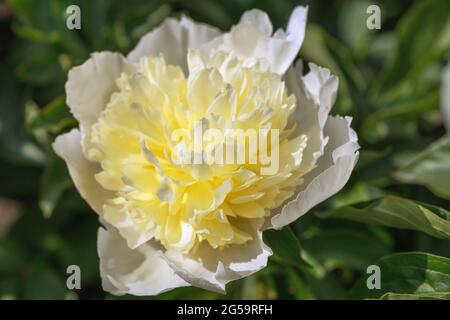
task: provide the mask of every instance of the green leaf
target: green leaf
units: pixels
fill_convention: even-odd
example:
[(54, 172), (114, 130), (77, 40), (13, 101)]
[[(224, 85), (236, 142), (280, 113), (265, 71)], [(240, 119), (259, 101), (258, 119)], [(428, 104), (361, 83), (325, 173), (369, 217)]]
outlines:
[(23, 129), (24, 113), (23, 102), (19, 93), (16, 82), (14, 82), (14, 78), (7, 68), (3, 64), (0, 68), (0, 86), (2, 89), (0, 91), (0, 158), (16, 165), (22, 165), (26, 164), (41, 165), (46, 162), (46, 156), (42, 151), (30, 138)]
[[(84, 59), (88, 56), (88, 52), (85, 47), (83, 42), (76, 31), (68, 29), (66, 25), (66, 9), (71, 3), (68, 1), (59, 1), (43, 0), (39, 1), (19, 0), (9, 0), (8, 3), (14, 10), (18, 17), (19, 24), (14, 24), (14, 30), (17, 35), (27, 40), (38, 41), (42, 44), (47, 44), (52, 45), (56, 44), (60, 46), (67, 52), (71, 54)], [(82, 31), (84, 28), (84, 14), (86, 11), (81, 10)], [(27, 52), (28, 56), (31, 53)]]
[(386, 293), (379, 299), (384, 300), (450, 300), (450, 292), (440, 293), (433, 292), (433, 293), (411, 294)]
[(440, 59), (445, 56), (450, 48), (450, 38), (448, 34), (450, 26), (450, 2), (447, 0), (429, 0), (425, 1), (416, 1), (414, 6), (404, 15), (398, 24), (396, 32), (398, 44), (395, 51), (378, 82), (378, 92), (382, 93), (386, 95), (401, 86), (405, 80), (413, 80), (418, 77), (425, 68), (431, 63)]
[(295, 265), (302, 263), (301, 251), (300, 244), (297, 238), (291, 228), (287, 226), (281, 230), (269, 230), (264, 233), (265, 239), (267, 243), (271, 248), (274, 252), (275, 255), (284, 260)]
[[(97, 237), (98, 228), (98, 224), (79, 223), (63, 234), (63, 248), (57, 252), (61, 262), (61, 265), (67, 266), (72, 265), (78, 265), (82, 271), (82, 283), (90, 283), (97, 280), (98, 278), (99, 263), (97, 250), (95, 245)], [(83, 216), (78, 216), (76, 221), (82, 222)], [(90, 221), (90, 214), (85, 219)], [(80, 238), (79, 234), (83, 234), (83, 238)]]
[(284, 284), (289, 292), (293, 295), (295, 299), (302, 300), (314, 299), (316, 297), (312, 291), (308, 286), (304, 280), (299, 275), (296, 271), (292, 269), (285, 270), (286, 276), (286, 283)]
[(381, 108), (367, 116), (364, 120), (360, 132), (360, 134), (370, 141), (376, 140), (378, 137), (376, 126), (388, 120), (396, 118), (403, 120), (421, 116), (423, 113), (439, 109), (439, 90), (434, 90), (417, 96), (411, 96), (405, 101), (396, 101), (390, 105)]
[(91, 48), (95, 50), (100, 50), (104, 49), (105, 43), (106, 34), (108, 30), (107, 16), (109, 12), (112, 2), (107, 0), (99, 0), (95, 1), (81, 0), (79, 4), (81, 12), (81, 17), (82, 25), (81, 32), (86, 35), (91, 45)]
[(366, 0), (351, 0), (343, 3), (341, 8), (338, 13), (338, 27), (343, 39), (350, 47), (354, 55), (359, 58), (363, 58), (366, 54), (374, 34), (373, 30), (363, 27), (366, 23), (367, 15), (366, 10), (373, 2)]
[(58, 52), (54, 46), (45, 43), (23, 42), (18, 47), (13, 53), (13, 60), (17, 65), (15, 71), (17, 78), (22, 81), (34, 85), (47, 85), (55, 81), (63, 81), (64, 74), (58, 59)]
[(2, 240), (0, 243), (0, 273), (5, 273), (11, 271), (16, 270), (22, 266), (26, 263), (28, 258), (26, 250), (21, 244), (13, 241)]
[(49, 218), (57, 204), (63, 193), (71, 184), (64, 161), (59, 158), (54, 156), (45, 170), (43, 175), (41, 179), (41, 184), (39, 198), (39, 205), (44, 215), (44, 217)]
[(334, 197), (329, 201), (331, 207), (340, 207), (362, 202), (370, 201), (381, 197), (385, 195), (383, 191), (375, 187), (370, 186), (367, 182), (359, 182), (350, 188), (347, 188)]
[(395, 173), (395, 178), (404, 183), (423, 185), (439, 196), (450, 200), (450, 135), (446, 135), (431, 145), (409, 163)]
[[(43, 266), (38, 266), (31, 274), (26, 286), (23, 298), (29, 300), (39, 299), (42, 300), (47, 300), (64, 299), (68, 291), (62, 277), (51, 269)], [(63, 274), (65, 277), (65, 271)]]
[(332, 300), (340, 299), (344, 299), (347, 293), (343, 285), (335, 274), (331, 273), (327, 273), (321, 277), (317, 277), (309, 272), (305, 272), (305, 276), (306, 282), (309, 287), (315, 296), (319, 299), (328, 299), (326, 300), (334, 299)]
[(376, 261), (380, 258), (390, 253), (390, 250), (386, 247), (377, 239), (366, 232), (353, 229), (334, 229), (330, 230), (321, 230), (308, 239), (302, 239), (303, 247), (315, 257), (327, 270), (331, 270), (335, 268), (339, 268), (346, 267), (361, 271), (365, 270), (368, 265)]
[(224, 30), (228, 30), (233, 23), (233, 19), (229, 15), (227, 11), (225, 10), (221, 1), (211, 1), (193, 0), (188, 1), (183, 1), (179, 3), (188, 10), (190, 11), (191, 15), (199, 21), (203, 21), (207, 23), (218, 27)]
[(131, 33), (134, 38), (139, 39), (156, 27), (170, 15), (171, 11), (171, 5), (165, 3), (155, 9), (154, 8), (143, 23), (133, 28)]
[(447, 296), (450, 292), (450, 259), (425, 253), (398, 253), (380, 259), (376, 264), (380, 269), (380, 289), (367, 289), (367, 279), (372, 274), (366, 274), (361, 277), (351, 291), (349, 297), (353, 299), (372, 298), (379, 298), (388, 293), (404, 294), (435, 295)]
[(347, 206), (332, 210), (319, 214), (320, 217), (343, 218), (358, 222), (378, 225), (403, 229), (417, 230), (425, 233), (431, 236), (443, 239), (450, 239), (450, 213), (443, 209), (436, 210), (436, 208), (429, 205), (394, 196), (387, 196), (381, 199), (367, 203), (360, 204), (360, 207), (351, 206)]
[(315, 272), (322, 273), (321, 267), (306, 251), (301, 248), (299, 241), (290, 227), (286, 226), (281, 230), (268, 230), (264, 232), (265, 241), (274, 252), (274, 258), (282, 261), (290, 265), (296, 266), (300, 268), (314, 268)]
[[(337, 101), (339, 112), (348, 112), (352, 107), (352, 98), (357, 99), (350, 93), (362, 91), (366, 85), (364, 78), (352, 60), (349, 50), (338, 41), (327, 33), (325, 30), (318, 25), (312, 23), (308, 23), (304, 41), (300, 53), (301, 57), (308, 61), (313, 62), (323, 67), (330, 69), (332, 73), (338, 76), (340, 80), (338, 100)], [(341, 106), (339, 109), (339, 103)]]
[(47, 105), (42, 109), (29, 121), (28, 125), (32, 130), (41, 129), (49, 132), (53, 134), (59, 134), (64, 130), (68, 129), (73, 126), (77, 123), (75, 119), (72, 116), (65, 102), (65, 96), (59, 96)]
[(358, 170), (364, 168), (369, 165), (375, 162), (380, 161), (385, 157), (391, 153), (392, 149), (388, 147), (381, 151), (375, 150), (365, 149), (360, 151), (360, 153), (358, 161), (356, 165), (355, 170)]

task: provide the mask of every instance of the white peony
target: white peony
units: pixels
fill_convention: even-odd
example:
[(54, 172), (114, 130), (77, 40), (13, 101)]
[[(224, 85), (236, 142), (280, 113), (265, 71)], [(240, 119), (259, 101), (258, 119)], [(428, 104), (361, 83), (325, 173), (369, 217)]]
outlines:
[[(307, 8), (297, 7), (292, 13), (287, 29), (275, 31), (266, 13), (255, 9), (244, 13), (239, 23), (226, 33), (183, 17), (179, 20), (169, 18), (160, 26), (142, 38), (137, 46), (127, 57), (111, 52), (94, 53), (88, 61), (70, 71), (66, 85), (67, 103), (81, 127), (58, 137), (53, 145), (55, 152), (66, 161), (72, 178), (81, 195), (98, 214), (105, 228), (99, 228), (98, 249), (103, 289), (113, 294), (154, 295), (179, 287), (191, 285), (223, 293), (228, 282), (250, 275), (265, 267), (272, 252), (262, 241), (262, 231), (273, 228), (279, 229), (293, 222), (317, 204), (339, 191), (347, 182), (358, 158), (357, 136), (350, 126), (351, 118), (328, 116), (338, 90), (338, 78), (325, 69), (312, 64), (308, 73), (303, 75), (301, 63), (291, 67), (304, 39)], [(176, 129), (191, 130), (204, 124), (220, 130), (228, 128), (274, 128), (280, 130), (279, 157), (279, 170), (273, 175), (261, 175), (260, 164), (175, 164), (171, 159), (174, 155), (190, 150), (187, 141), (173, 143), (169, 134)]]

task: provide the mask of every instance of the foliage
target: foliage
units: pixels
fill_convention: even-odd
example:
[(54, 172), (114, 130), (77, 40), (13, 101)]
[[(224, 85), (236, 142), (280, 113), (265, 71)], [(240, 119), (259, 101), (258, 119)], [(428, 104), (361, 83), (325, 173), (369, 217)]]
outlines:
[[(360, 160), (347, 186), (340, 193), (314, 209), (284, 230), (267, 232), (265, 239), (275, 252), (268, 267), (255, 275), (228, 285), (226, 297), (194, 288), (181, 288), (160, 295), (157, 299), (209, 299), (213, 298), (286, 299), (448, 299), (450, 295), (450, 212), (450, 140), (443, 127), (439, 107), (440, 78), (445, 58), (450, 55), (450, 4), (449, 0), (378, 1), (382, 14), (382, 30), (366, 29), (367, 6), (373, 3), (364, 0), (328, 1), (302, 1), (309, 6), (309, 25), (300, 58), (328, 67), (340, 77), (340, 91), (333, 113), (350, 114), (354, 117), (352, 125), (359, 135), (361, 147)], [(129, 1), (8, 0), (0, 5), (0, 197), (17, 200), (21, 206), (20, 217), (5, 236), (0, 233), (0, 298), (36, 299), (128, 299), (133, 297), (114, 297), (101, 291), (96, 249), (97, 219), (73, 187), (64, 164), (54, 154), (50, 146), (56, 135), (78, 126), (65, 104), (64, 85), (68, 70), (88, 58), (90, 52), (104, 50), (128, 52), (144, 34), (156, 26), (166, 17), (185, 15), (227, 30), (245, 10), (256, 7), (268, 12), (277, 28), (283, 26), (297, 2), (293, 0), (268, 1), (133, 0)], [(66, 28), (64, 12), (69, 4), (78, 4), (82, 11), (82, 29), (74, 32)], [(82, 271), (82, 291), (68, 291), (65, 284), (66, 269), (69, 264), (78, 264)], [(366, 268), (377, 263), (382, 270), (381, 290), (368, 290), (366, 286)], [(7, 208), (0, 202), (0, 221)]]

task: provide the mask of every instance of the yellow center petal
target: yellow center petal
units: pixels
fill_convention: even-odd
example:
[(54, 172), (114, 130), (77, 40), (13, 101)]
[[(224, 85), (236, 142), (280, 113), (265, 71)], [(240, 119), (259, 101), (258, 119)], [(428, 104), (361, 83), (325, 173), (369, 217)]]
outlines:
[[(185, 252), (193, 250), (204, 240), (216, 249), (232, 244), (243, 244), (252, 239), (240, 226), (247, 220), (264, 218), (293, 194), (304, 173), (299, 170), (307, 140), (307, 136), (290, 137), (292, 129), (287, 127), (289, 117), (295, 109), (296, 103), (294, 96), (287, 93), (284, 83), (279, 75), (266, 71), (263, 61), (249, 61), (224, 52), (216, 52), (206, 63), (196, 50), (188, 53), (189, 75), (187, 79), (179, 67), (166, 64), (162, 57), (144, 57), (139, 63), (129, 65), (129, 69), (116, 80), (120, 91), (113, 94), (108, 104), (93, 128), (91, 138), (92, 148), (87, 150), (89, 159), (100, 164), (101, 170), (96, 176), (97, 181), (106, 189), (114, 191), (115, 196), (108, 205), (114, 208), (113, 213), (104, 217), (112, 224), (130, 220), (137, 239), (144, 231), (149, 237), (160, 241), (164, 247)], [(174, 141), (173, 132), (180, 129), (190, 132), (206, 128), (224, 132), (228, 129), (239, 130), (277, 129), (280, 133), (277, 154), (279, 158), (278, 170), (270, 175), (262, 174), (262, 168), (266, 166), (259, 158), (256, 162), (250, 161), (250, 153), (241, 162), (179, 163), (174, 161), (188, 154), (200, 155), (221, 143), (225, 145), (224, 141), (215, 141), (211, 138), (199, 148), (190, 136), (180, 136)], [(248, 141), (235, 139), (238, 152), (236, 156), (241, 155), (243, 150), (250, 150)], [(273, 143), (269, 141), (265, 144), (258, 144), (255, 152), (273, 150)]]

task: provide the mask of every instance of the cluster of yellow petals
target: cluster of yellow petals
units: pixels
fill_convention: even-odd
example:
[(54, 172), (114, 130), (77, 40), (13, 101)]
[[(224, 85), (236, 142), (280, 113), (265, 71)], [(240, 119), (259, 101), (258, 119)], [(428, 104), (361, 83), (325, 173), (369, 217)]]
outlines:
[[(132, 222), (137, 230), (144, 230), (147, 237), (158, 240), (165, 248), (189, 252), (205, 241), (214, 248), (221, 248), (233, 244), (244, 244), (252, 238), (248, 231), (249, 221), (261, 221), (294, 194), (305, 173), (302, 169), (302, 151), (306, 148), (307, 137), (303, 135), (292, 137), (293, 127), (288, 124), (288, 119), (296, 107), (295, 97), (288, 94), (284, 83), (280, 75), (269, 72), (263, 61), (243, 59), (232, 54), (219, 51), (205, 60), (199, 51), (191, 50), (188, 55), (189, 74), (187, 78), (180, 67), (167, 64), (163, 57), (145, 57), (135, 64), (129, 64), (126, 71), (117, 80), (118, 91), (112, 95), (108, 104), (92, 129), (87, 153), (90, 160), (100, 164), (101, 170), (96, 176), (97, 181), (114, 195), (108, 204), (110, 210)], [(253, 129), (257, 130), (261, 128), (279, 129), (279, 170), (273, 175), (262, 175), (260, 171), (261, 163), (227, 164), (175, 164), (171, 160), (181, 145), (190, 146), (188, 141), (172, 141), (171, 134), (176, 129), (192, 130), (200, 123), (207, 123), (208, 128), (223, 130), (230, 128)]]

